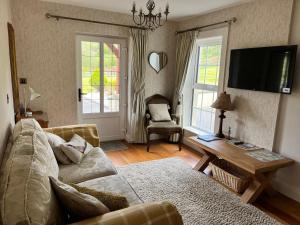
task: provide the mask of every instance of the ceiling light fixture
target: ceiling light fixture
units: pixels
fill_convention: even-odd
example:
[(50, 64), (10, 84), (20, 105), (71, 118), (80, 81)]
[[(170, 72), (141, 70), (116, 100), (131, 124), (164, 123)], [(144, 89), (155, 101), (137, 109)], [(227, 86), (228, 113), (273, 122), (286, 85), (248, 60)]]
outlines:
[[(152, 31), (163, 25), (161, 21), (162, 15), (162, 13), (160, 12), (156, 14), (153, 14), (154, 9), (155, 7), (155, 3), (153, 0), (149, 0), (146, 5), (147, 8), (149, 12), (146, 14), (143, 12), (142, 7), (139, 11), (139, 13), (140, 14), (136, 15), (137, 11), (136, 10), (136, 5), (134, 1), (132, 9), (131, 11), (133, 15), (133, 20), (136, 25), (140, 27), (148, 29)], [(165, 14), (165, 21), (167, 21), (169, 12), (169, 4), (167, 4), (166, 7), (164, 14)]]

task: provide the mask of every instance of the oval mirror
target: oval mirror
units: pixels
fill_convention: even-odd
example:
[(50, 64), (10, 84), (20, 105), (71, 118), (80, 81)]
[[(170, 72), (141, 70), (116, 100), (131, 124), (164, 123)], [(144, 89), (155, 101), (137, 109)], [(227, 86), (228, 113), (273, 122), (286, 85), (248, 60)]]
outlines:
[(151, 52), (148, 57), (148, 60), (151, 67), (158, 73), (167, 65), (167, 57), (166, 53), (162, 52)]

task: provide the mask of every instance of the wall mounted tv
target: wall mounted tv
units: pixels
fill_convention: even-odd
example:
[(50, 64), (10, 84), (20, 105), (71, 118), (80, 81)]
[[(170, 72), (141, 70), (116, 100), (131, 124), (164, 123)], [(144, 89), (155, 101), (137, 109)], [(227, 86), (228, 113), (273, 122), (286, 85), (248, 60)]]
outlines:
[(288, 46), (265, 47), (259, 48), (237, 49), (231, 51), (230, 64), (228, 87), (241, 89), (261, 91), (270, 92), (291, 94), (294, 74), (297, 51), (297, 45), (290, 45)]

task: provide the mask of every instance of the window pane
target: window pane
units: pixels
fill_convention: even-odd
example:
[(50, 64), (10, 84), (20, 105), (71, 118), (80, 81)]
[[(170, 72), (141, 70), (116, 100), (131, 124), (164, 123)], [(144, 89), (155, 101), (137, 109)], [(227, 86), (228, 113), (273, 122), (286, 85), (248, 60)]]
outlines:
[(201, 65), (199, 65), (198, 77), (198, 81), (196, 81), (200, 84), (204, 84), (205, 82), (206, 67)]
[(217, 85), (218, 83), (219, 66), (207, 66), (206, 69), (206, 74), (204, 83), (207, 84), (213, 85)]
[(196, 128), (210, 133), (214, 132), (215, 114), (215, 110), (211, 108), (212, 103), (216, 100), (219, 81), (220, 62), (221, 56), (222, 40), (220, 39), (213, 43), (209, 42), (205, 43), (201, 42), (201, 45), (199, 45), (198, 57), (199, 59), (197, 67), (198, 68), (197, 81), (196, 79), (197, 84), (194, 88), (191, 125)]
[(209, 132), (213, 132), (213, 130), (211, 130), (212, 124), (215, 121), (212, 121), (212, 116), (214, 116), (215, 110), (210, 107), (215, 100), (216, 92), (212, 91), (203, 90), (199, 89), (195, 89), (194, 92), (193, 104), (192, 115), (192, 126), (201, 130)]
[(199, 60), (199, 64), (206, 64), (207, 60), (207, 47), (200, 47), (200, 53)]
[(81, 51), (82, 59), (82, 109), (83, 113), (100, 113), (100, 44), (97, 42), (92, 42), (82, 41), (81, 44), (82, 53)]
[(118, 44), (112, 44), (104, 43), (104, 112), (118, 112), (119, 110), (120, 80), (120, 45)]
[(207, 55), (207, 65), (219, 65), (220, 57), (220, 53), (221, 45), (211, 45), (213, 46), (208, 46)]

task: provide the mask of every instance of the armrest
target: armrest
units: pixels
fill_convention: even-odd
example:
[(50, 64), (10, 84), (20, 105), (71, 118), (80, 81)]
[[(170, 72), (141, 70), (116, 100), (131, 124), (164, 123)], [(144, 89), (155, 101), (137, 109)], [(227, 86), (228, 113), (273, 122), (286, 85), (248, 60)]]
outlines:
[(175, 114), (171, 114), (171, 116), (172, 120), (176, 121), (176, 124), (180, 124), (180, 117)]
[(56, 134), (57, 135), (68, 141), (72, 138), (74, 134), (77, 134), (82, 137), (88, 142), (95, 147), (99, 147), (100, 145), (100, 141), (96, 125), (92, 124), (84, 124), (80, 125), (73, 125), (57, 127), (49, 128), (45, 128), (44, 131)]
[(183, 222), (181, 216), (178, 212), (175, 206), (170, 203), (166, 202), (158, 202), (156, 203), (142, 204), (129, 207), (129, 208), (124, 209), (108, 213), (98, 217), (94, 217), (77, 223), (71, 224), (74, 225), (134, 225), (143, 225), (147, 224), (156, 225), (183, 225)]
[(145, 120), (146, 118), (145, 123), (146, 121), (146, 127), (149, 126), (150, 121), (151, 119), (151, 115), (148, 113), (146, 113)]

